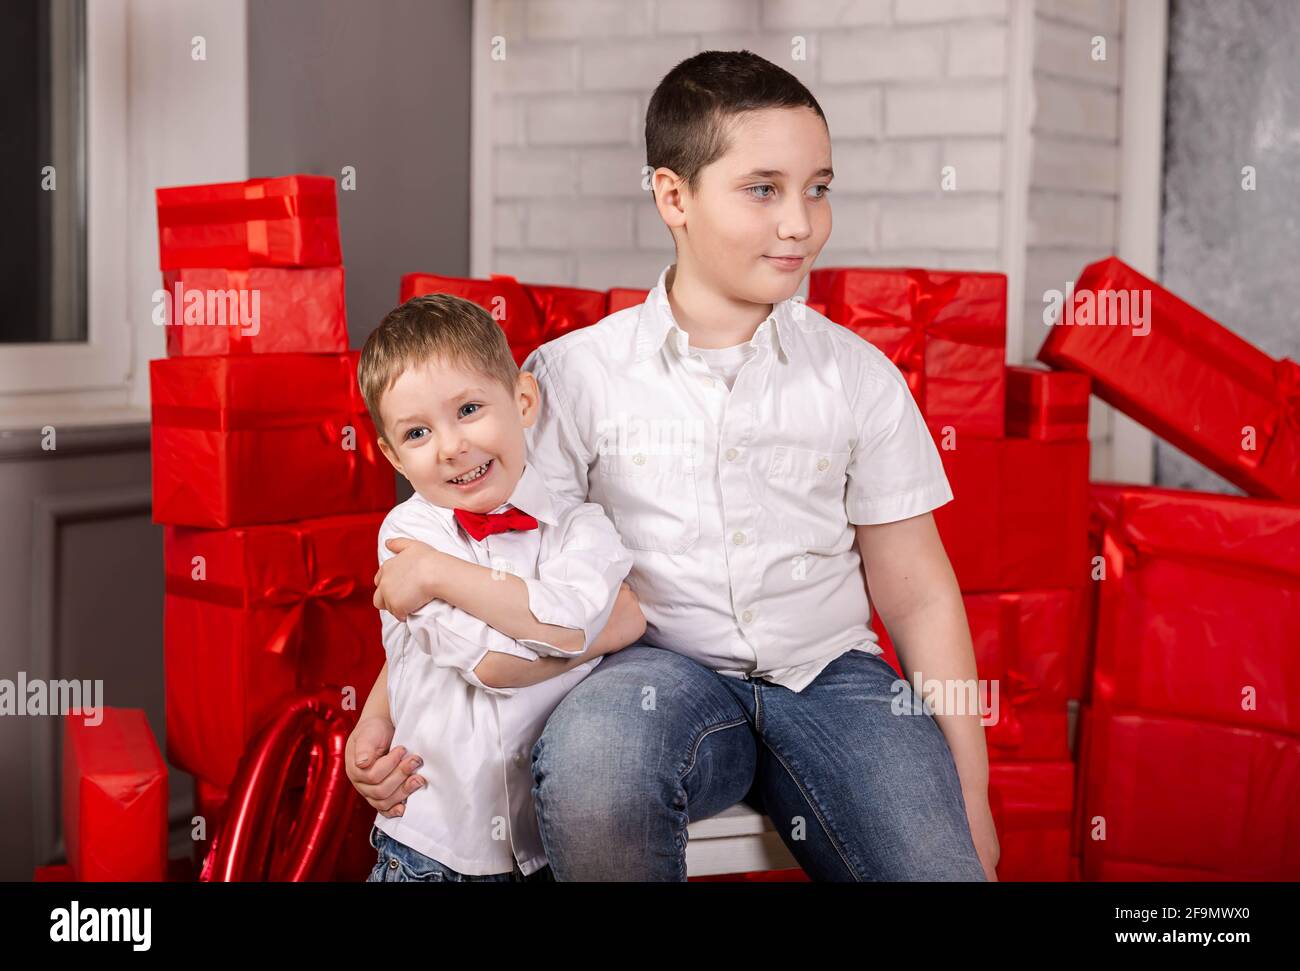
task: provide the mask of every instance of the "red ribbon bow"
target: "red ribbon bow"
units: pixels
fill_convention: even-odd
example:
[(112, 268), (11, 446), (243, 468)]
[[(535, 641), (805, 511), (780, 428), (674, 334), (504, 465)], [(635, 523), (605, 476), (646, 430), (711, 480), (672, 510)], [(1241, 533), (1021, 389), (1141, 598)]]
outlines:
[(538, 521), (530, 515), (511, 506), (507, 511), (500, 513), (478, 513), (459, 508), (454, 509), (455, 517), (470, 535), (476, 540), (481, 541), (488, 535), (514, 530), (529, 530), (538, 528)]

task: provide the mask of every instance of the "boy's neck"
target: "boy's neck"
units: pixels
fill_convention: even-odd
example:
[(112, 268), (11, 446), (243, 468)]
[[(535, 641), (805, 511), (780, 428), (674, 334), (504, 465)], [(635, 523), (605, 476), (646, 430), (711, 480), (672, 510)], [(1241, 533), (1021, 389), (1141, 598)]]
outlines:
[(773, 305), (767, 304), (756, 309), (750, 304), (738, 304), (719, 293), (700, 277), (688, 270), (679, 273), (681, 262), (672, 265), (665, 280), (669, 303), (676, 323), (688, 335), (690, 346), (708, 349), (730, 347), (750, 341), (758, 327), (772, 311)]

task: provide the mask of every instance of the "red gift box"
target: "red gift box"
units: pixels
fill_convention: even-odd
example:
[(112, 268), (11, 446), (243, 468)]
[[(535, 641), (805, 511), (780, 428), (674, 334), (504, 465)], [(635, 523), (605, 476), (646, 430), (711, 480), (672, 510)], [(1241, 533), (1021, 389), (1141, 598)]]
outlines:
[(997, 868), (999, 881), (1068, 881), (1076, 878), (1071, 868), (1071, 833), (1075, 775), (1075, 764), (1066, 761), (1051, 763), (1005, 763), (990, 765), (989, 802), (998, 834), (1000, 858)]
[[(963, 595), (979, 678), (989, 685), (979, 693), (980, 706), (996, 704), (996, 712), (984, 729), (991, 759), (1002, 761), (1067, 761), (1071, 756), (1068, 735), (1068, 700), (1079, 697), (1084, 679), (1084, 590), (1077, 588)], [(872, 622), (884, 651), (882, 658), (901, 673), (895, 649), (879, 615), (873, 613)]]
[(164, 272), (166, 344), (168, 356), (286, 353), (345, 353), (348, 349), (344, 276), (343, 266), (298, 269), (256, 268), (241, 270), (214, 268), (186, 268)]
[(353, 687), (360, 700), (368, 693), (384, 661), (379, 616), (372, 603), (378, 531), (385, 514), (367, 513), (305, 520), (295, 523), (213, 530), (167, 527), (164, 532), (165, 583), (164, 640), (169, 755), (174, 763), (219, 789), (230, 786), (245, 746), (270, 715), (296, 693), (326, 686)]
[(825, 315), (863, 337), (887, 355), (902, 371), (921, 411), (936, 427), (950, 426), (971, 436), (1001, 438), (1005, 425), (1005, 355), (1006, 277), (1001, 273), (934, 272), (918, 269), (829, 268), (813, 270), (809, 277), (809, 302), (826, 306)]
[(1009, 436), (1047, 441), (1088, 438), (1090, 380), (1087, 375), (1064, 371), (1051, 371), (1032, 367), (1010, 366), (1006, 369), (1006, 386), (1007, 402), (1006, 431)]
[(337, 355), (295, 354), (185, 357), (151, 361), (153, 516), (158, 523), (220, 528), (391, 508), (395, 501), (395, 480), (392, 468), (377, 447), (373, 426), (361, 396), (356, 375), (358, 352)]
[(1147, 713), (1093, 713), (1085, 721), (1081, 810), (1082, 878), (1089, 881), (1138, 880), (1142, 881), (1289, 880), (1300, 878), (1300, 739), (1288, 734)]
[(448, 293), (476, 303), (492, 314), (504, 329), (516, 363), (520, 365), (535, 348), (572, 330), (596, 323), (606, 315), (606, 295), (602, 292), (569, 287), (521, 284), (512, 275), (492, 274), (489, 280), (451, 278), (423, 273), (413, 273), (402, 276), (400, 298), (403, 303), (413, 297), (433, 293)]
[(336, 266), (342, 263), (335, 182), (331, 177), (294, 175), (280, 178), (261, 178), (240, 182), (160, 188), (156, 192), (161, 270), (191, 267), (223, 267), (227, 268)]
[(956, 448), (946, 448), (947, 436), (928, 422), (955, 499), (934, 510), (934, 518), (961, 589), (966, 592), (1082, 586), (1088, 582), (1087, 536), (1089, 445), (1087, 439), (1050, 442), (1016, 438), (986, 439), (969, 436), (956, 438)]
[(1300, 619), (1300, 505), (1166, 489), (1127, 489), (1120, 491), (1103, 534), (1104, 577), (1100, 584), (1092, 694), (1094, 706), (1109, 710), (1136, 710), (1204, 719), (1259, 731), (1274, 731), (1300, 735), (1300, 670), (1296, 650)]
[(1288, 359), (1275, 360), (1114, 257), (1086, 266), (1065, 306), (1066, 320), (1053, 326), (1038, 355), (1047, 364), (1090, 374), (1097, 395), (1252, 495), (1300, 501), (1300, 366)]
[(87, 724), (85, 715), (70, 713), (64, 719), (63, 797), (64, 840), (72, 879), (80, 881), (163, 881), (167, 876), (168, 772), (143, 710), (103, 707), (99, 724)]
[(607, 291), (607, 314), (612, 314), (618, 311), (629, 307), (638, 306), (644, 303), (650, 291), (641, 289), (629, 288), (612, 288)]

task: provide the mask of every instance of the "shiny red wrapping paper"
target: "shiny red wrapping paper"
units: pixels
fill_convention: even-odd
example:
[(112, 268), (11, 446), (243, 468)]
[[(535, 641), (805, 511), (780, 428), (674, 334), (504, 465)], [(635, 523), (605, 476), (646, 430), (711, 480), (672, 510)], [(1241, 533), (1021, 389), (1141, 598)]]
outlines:
[[(1092, 519), (1106, 572), (1099, 582), (1091, 700), (1084, 717), (1080, 753), (1085, 779), (1078, 828), (1085, 880), (1300, 879), (1300, 557), (1300, 505), (1177, 490), (1102, 483), (1092, 486)], [(1092, 839), (1094, 818), (1105, 819), (1106, 840)]]
[[(996, 704), (996, 720), (984, 727), (991, 759), (1001, 761), (1068, 761), (1071, 757), (1068, 735), (1068, 701), (1079, 696), (1085, 676), (1085, 590), (1074, 588), (963, 595), (979, 678), (991, 686), (979, 696), (980, 703)], [(873, 626), (885, 651), (882, 657), (897, 671), (902, 671), (893, 644), (878, 614), (873, 614)], [(990, 690), (993, 683), (997, 686), (996, 701)], [(921, 671), (923, 680), (933, 677)]]
[(1042, 881), (1059, 882), (1077, 879), (1071, 865), (1071, 833), (1076, 769), (1072, 762), (1055, 762), (994, 764), (990, 766), (989, 802), (998, 834), (1001, 854), (997, 870), (999, 881), (1008, 882)]
[(151, 361), (153, 518), (157, 523), (221, 528), (392, 508), (395, 503), (395, 472), (380, 452), (357, 382), (357, 351), (344, 354), (294, 354), (185, 357)]
[(1050, 371), (1033, 367), (1010, 366), (1006, 368), (1007, 420), (1006, 432), (1008, 436), (1049, 441), (1088, 438), (1088, 421), (1090, 390), (1090, 380), (1087, 375), (1065, 371)]
[(902, 371), (921, 411), (933, 425), (955, 427), (957, 434), (1000, 439), (1005, 429), (1005, 363), (1006, 277), (999, 273), (953, 272), (884, 268), (826, 268), (809, 273), (809, 304), (825, 305), (825, 316), (857, 333), (887, 355)]
[[(1288, 359), (1275, 360), (1114, 257), (1087, 266), (1075, 285), (1074, 308), (1086, 306), (1088, 294), (1129, 292), (1139, 296), (1117, 311), (1097, 315), (1093, 324), (1055, 324), (1037, 356), (1052, 367), (1084, 372), (1093, 378), (1093, 392), (1251, 495), (1300, 501), (1300, 366)], [(1142, 317), (1143, 302), (1149, 292), (1149, 320)]]
[(403, 303), (413, 297), (433, 293), (448, 293), (476, 303), (494, 316), (505, 332), (516, 363), (520, 365), (535, 348), (572, 330), (596, 323), (606, 315), (606, 295), (602, 292), (569, 287), (522, 284), (510, 275), (492, 274), (488, 280), (450, 278), (424, 273), (410, 273), (402, 276), (400, 298)]
[(1088, 582), (1087, 540), (1089, 444), (1086, 439), (1049, 442), (1018, 438), (988, 439), (957, 435), (955, 448), (945, 448), (947, 437), (930, 421), (930, 430), (939, 451), (954, 499), (933, 511), (934, 519), (963, 592), (1079, 586)]
[[(296, 269), (256, 268), (241, 270), (214, 268), (185, 268), (164, 272), (164, 288), (172, 307), (165, 330), (168, 356), (289, 353), (345, 353), (348, 349), (344, 272), (343, 266)], [(242, 298), (244, 313), (256, 308), (256, 324), (242, 323), (243, 318), (229, 313), (230, 303), (219, 298), (225, 317), (214, 317), (209, 310), (208, 293), (225, 294), (232, 290), (244, 295), (236, 298), (235, 308)], [(188, 294), (198, 291), (203, 301), (200, 323), (186, 323)], [(182, 296), (181, 303), (174, 300), (179, 285)], [(221, 321), (242, 321), (234, 327)], [(257, 291), (257, 303), (248, 294)]]
[(64, 840), (71, 879), (82, 881), (162, 881), (167, 877), (168, 791), (167, 768), (143, 710), (103, 707), (101, 724), (87, 726), (84, 715), (70, 714), (64, 717), (63, 798)]
[(335, 180), (329, 177), (306, 175), (294, 175), (269, 179), (261, 178), (240, 182), (158, 188), (156, 194), (161, 270), (189, 267), (223, 267), (227, 268), (336, 266), (342, 264)]
[(612, 288), (607, 291), (607, 313), (611, 314), (623, 309), (644, 303), (650, 291), (636, 288)]
[(169, 756), (174, 763), (218, 788), (229, 787), (248, 741), (279, 706), (296, 693), (325, 686), (354, 689), (359, 710), (384, 662), (379, 615), (372, 604), (378, 530), (385, 513), (369, 513), (304, 520), (296, 523), (214, 530), (168, 527), (164, 532), (165, 585), (164, 642)]

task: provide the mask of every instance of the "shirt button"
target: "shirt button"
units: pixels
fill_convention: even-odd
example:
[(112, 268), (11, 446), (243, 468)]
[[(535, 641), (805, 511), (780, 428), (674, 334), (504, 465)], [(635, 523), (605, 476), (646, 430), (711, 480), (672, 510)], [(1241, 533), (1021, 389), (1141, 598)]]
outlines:
[(636, 453), (633, 457), (633, 462), (638, 465), (643, 465), (645, 462), (645, 455), (641, 453)]
[(524, 763), (524, 757), (522, 753), (516, 753), (513, 758), (514, 764), (517, 766), (522, 766)]
[(743, 545), (745, 541), (745, 534), (741, 531), (736, 531), (733, 535), (733, 542), (737, 545)]
[(737, 449), (733, 447), (728, 449), (725, 454), (726, 459), (729, 461), (733, 461), (737, 457), (739, 453)]
[(741, 618), (742, 622), (747, 623), (751, 622), (753, 615), (750, 610), (746, 610), (742, 613)]
[(829, 461), (827, 458), (823, 458), (818, 461), (817, 465), (818, 471), (825, 471), (829, 466)]

